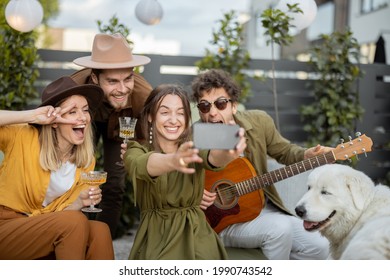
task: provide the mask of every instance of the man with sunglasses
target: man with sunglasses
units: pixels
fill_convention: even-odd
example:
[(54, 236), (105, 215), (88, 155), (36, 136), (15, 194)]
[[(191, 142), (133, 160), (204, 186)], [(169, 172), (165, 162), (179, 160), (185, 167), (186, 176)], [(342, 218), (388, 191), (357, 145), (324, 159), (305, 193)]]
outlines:
[[(303, 148), (291, 143), (280, 135), (275, 126), (273, 120), (266, 112), (259, 110), (237, 111), (240, 90), (229, 74), (221, 70), (212, 69), (197, 76), (192, 83), (193, 98), (197, 104), (201, 121), (211, 123), (237, 124), (246, 130), (247, 146), (244, 155), (252, 164), (257, 174), (267, 173), (267, 156), (271, 157), (283, 164), (289, 165), (294, 163), (329, 151), (331, 148), (318, 145), (308, 149)], [(271, 260), (294, 259), (326, 259), (328, 255), (328, 241), (317, 232), (307, 232), (302, 225), (302, 221), (290, 213), (283, 203), (274, 185), (264, 188), (264, 193), (266, 202), (264, 207), (256, 218), (248, 222), (232, 224), (222, 230), (219, 234), (225, 245), (229, 247), (254, 248), (261, 248), (265, 256)], [(201, 206), (204, 211), (214, 202), (217, 194), (206, 191), (205, 189)]]

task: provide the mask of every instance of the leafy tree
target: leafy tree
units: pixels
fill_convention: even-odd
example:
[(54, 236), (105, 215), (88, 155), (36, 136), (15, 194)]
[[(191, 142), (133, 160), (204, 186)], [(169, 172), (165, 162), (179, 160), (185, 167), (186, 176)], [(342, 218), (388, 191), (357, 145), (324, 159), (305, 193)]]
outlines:
[(39, 71), (35, 62), (38, 60), (37, 50), (35, 46), (35, 42), (36, 36), (28, 33), (21, 33), (10, 28), (2, 24), (0, 30), (0, 39), (2, 43), (0, 49), (0, 59), (1, 63), (0, 68), (0, 109), (11, 109), (22, 110), (30, 100), (37, 98), (39, 95), (34, 86), (35, 81), (39, 75)]
[(241, 89), (240, 102), (245, 102), (246, 98), (251, 95), (251, 86), (247, 79), (247, 75), (242, 71), (248, 68), (250, 59), (250, 56), (248, 51), (244, 49), (243, 42), (244, 44), (243, 35), (243, 27), (237, 20), (237, 14), (233, 11), (224, 14), (223, 19), (219, 21), (219, 28), (213, 31), (213, 38), (210, 42), (215, 48), (213, 51), (206, 48), (206, 53), (204, 57), (195, 63), (199, 70), (200, 71), (215, 68), (222, 69), (230, 73)]
[(109, 20), (109, 21), (108, 25), (103, 25), (103, 23), (101, 20), (97, 20), (98, 28), (101, 33), (110, 34), (120, 33), (121, 34), (125, 37), (130, 45), (133, 45), (133, 42), (130, 40), (128, 38), (130, 34), (130, 29), (126, 26), (124, 24), (120, 23), (118, 17), (114, 14)]
[(333, 146), (342, 138), (346, 135), (352, 135), (356, 130), (357, 121), (361, 119), (364, 111), (360, 104), (357, 80), (363, 74), (358, 65), (360, 52), (359, 44), (350, 30), (343, 32), (335, 32), (330, 35), (320, 35), (322, 43), (314, 46), (311, 52), (311, 58), (309, 62), (313, 67), (314, 72), (318, 74), (318, 78), (313, 82), (314, 100), (312, 104), (302, 106), (300, 110), (302, 118), (305, 122), (304, 130), (309, 133), (309, 145), (320, 144)]
[[(273, 85), (274, 108), (275, 112), (275, 121), (277, 129), (280, 130), (279, 117), (278, 107), (277, 90), (275, 74), (274, 44), (283, 45), (287, 46), (292, 43), (293, 37), (289, 34), (290, 28), (295, 27), (289, 22), (293, 19), (285, 13), (278, 9), (269, 8), (269, 9), (264, 10), (260, 17), (263, 26), (265, 30), (264, 35), (268, 37), (267, 42), (266, 40), (267, 45), (271, 44), (272, 73)], [(294, 5), (287, 4), (288, 8), (288, 12), (293, 13), (302, 13), (302, 10), (297, 6), (300, 4), (292, 4)]]

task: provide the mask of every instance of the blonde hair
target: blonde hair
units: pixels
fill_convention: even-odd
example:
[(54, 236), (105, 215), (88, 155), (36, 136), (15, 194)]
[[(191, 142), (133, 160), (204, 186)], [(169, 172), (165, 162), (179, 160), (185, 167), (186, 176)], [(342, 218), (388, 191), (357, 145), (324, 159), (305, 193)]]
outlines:
[[(44, 125), (40, 127), (39, 139), (40, 147), (40, 163), (42, 168), (47, 171), (54, 171), (59, 169), (61, 165), (61, 160), (59, 156), (58, 144), (57, 135), (55, 129), (50, 125)], [(94, 151), (93, 134), (91, 125), (88, 125), (84, 131), (85, 135), (85, 139), (81, 145), (74, 145), (71, 156), (69, 160), (70, 162), (75, 164), (79, 168), (85, 168), (89, 166), (94, 160)]]

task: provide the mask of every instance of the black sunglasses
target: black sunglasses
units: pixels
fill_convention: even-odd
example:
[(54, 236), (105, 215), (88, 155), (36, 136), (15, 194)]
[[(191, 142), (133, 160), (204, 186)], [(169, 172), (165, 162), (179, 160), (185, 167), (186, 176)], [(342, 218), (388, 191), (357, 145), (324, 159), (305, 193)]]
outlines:
[(211, 103), (207, 101), (201, 101), (201, 102), (197, 104), (198, 109), (203, 113), (209, 113), (213, 103), (217, 109), (220, 110), (225, 110), (227, 106), (228, 103), (232, 101), (231, 99), (221, 98), (220, 98), (215, 101)]

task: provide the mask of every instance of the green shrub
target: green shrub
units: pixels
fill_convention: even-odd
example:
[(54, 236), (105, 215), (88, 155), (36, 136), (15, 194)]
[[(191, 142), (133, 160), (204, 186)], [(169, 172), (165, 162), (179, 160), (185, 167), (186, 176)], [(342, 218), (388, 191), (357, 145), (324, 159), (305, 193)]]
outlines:
[(363, 74), (358, 65), (360, 52), (358, 42), (352, 36), (352, 32), (348, 30), (344, 32), (335, 32), (330, 35), (321, 35), (321, 43), (312, 48), (311, 53), (311, 58), (309, 62), (318, 77), (313, 81), (314, 103), (302, 106), (300, 110), (302, 118), (305, 123), (304, 130), (308, 132), (309, 136), (308, 145), (312, 146), (318, 144), (334, 146), (338, 143), (340, 139), (352, 135), (356, 132), (357, 121), (361, 120), (364, 111), (360, 104), (358, 86), (357, 81)]
[(2, 43), (0, 47), (0, 109), (17, 110), (23, 110), (29, 102), (39, 96), (39, 94), (36, 90), (34, 84), (39, 75), (39, 71), (37, 65), (39, 58), (35, 44), (36, 37), (32, 32), (26, 33), (21, 33), (12, 29), (6, 24), (2, 24), (0, 28), (0, 40)]

